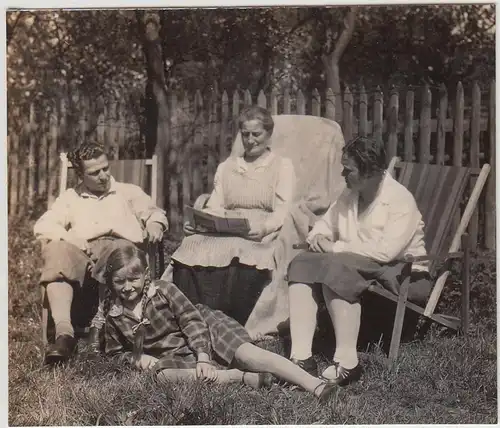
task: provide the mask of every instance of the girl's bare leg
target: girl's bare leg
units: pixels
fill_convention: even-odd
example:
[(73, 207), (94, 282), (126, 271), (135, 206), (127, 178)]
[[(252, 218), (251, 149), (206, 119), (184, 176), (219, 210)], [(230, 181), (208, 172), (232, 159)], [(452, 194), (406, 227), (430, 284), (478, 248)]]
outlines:
[(245, 343), (238, 348), (235, 354), (235, 360), (238, 365), (244, 369), (256, 372), (267, 372), (272, 374), (281, 379), (300, 386), (310, 392), (319, 395), (323, 389), (321, 385), (323, 381), (311, 375), (287, 359), (281, 356), (258, 347), (250, 343)]
[[(217, 378), (216, 382), (221, 384), (228, 383), (243, 383), (249, 386), (256, 388), (260, 386), (261, 382), (260, 373), (254, 373), (244, 372), (238, 369), (230, 369), (228, 370), (217, 370)], [(157, 376), (160, 381), (172, 381), (195, 380), (197, 379), (196, 373), (196, 369), (165, 369), (159, 372)]]

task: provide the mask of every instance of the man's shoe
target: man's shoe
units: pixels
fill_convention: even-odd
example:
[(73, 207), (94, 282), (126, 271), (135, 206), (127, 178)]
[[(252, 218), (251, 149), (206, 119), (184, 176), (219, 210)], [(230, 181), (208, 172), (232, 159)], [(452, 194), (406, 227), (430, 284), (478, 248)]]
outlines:
[(101, 330), (96, 327), (91, 327), (89, 331), (88, 342), (88, 353), (91, 354), (99, 355), (101, 352)]
[(314, 377), (318, 377), (318, 369), (317, 364), (313, 357), (312, 356), (304, 360), (300, 360), (293, 358), (291, 358), (292, 363), (296, 364), (298, 366)]
[(336, 378), (329, 378), (322, 376), (320, 377), (328, 381), (328, 383), (332, 383), (341, 386), (346, 386), (351, 383), (360, 380), (363, 370), (361, 365), (359, 364), (355, 367), (351, 369), (347, 369), (341, 366), (337, 362), (333, 362), (333, 365), (336, 369)]
[(54, 344), (50, 345), (45, 355), (45, 364), (52, 365), (65, 362), (74, 354), (76, 348), (77, 340), (72, 336), (65, 334), (57, 337)]

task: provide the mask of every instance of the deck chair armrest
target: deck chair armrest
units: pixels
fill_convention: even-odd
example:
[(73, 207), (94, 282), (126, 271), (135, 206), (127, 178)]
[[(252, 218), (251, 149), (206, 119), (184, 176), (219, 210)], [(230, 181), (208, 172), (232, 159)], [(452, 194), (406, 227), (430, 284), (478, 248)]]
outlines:
[(403, 259), (404, 262), (412, 263), (426, 261), (442, 261), (444, 262), (448, 260), (455, 259), (463, 258), (463, 252), (450, 252), (452, 253), (443, 254), (439, 255), (431, 254), (419, 256), (413, 256), (409, 254), (405, 255)]

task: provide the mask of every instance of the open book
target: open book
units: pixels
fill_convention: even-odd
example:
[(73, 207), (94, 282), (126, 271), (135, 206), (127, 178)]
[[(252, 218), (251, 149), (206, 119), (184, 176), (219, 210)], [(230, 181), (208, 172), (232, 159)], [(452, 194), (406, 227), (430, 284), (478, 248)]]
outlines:
[(211, 213), (204, 211), (198, 210), (190, 206), (185, 205), (185, 213), (191, 225), (196, 229), (203, 229), (209, 232), (214, 232), (232, 234), (246, 234), (250, 229), (249, 220), (234, 213), (227, 215), (223, 213), (219, 214)]

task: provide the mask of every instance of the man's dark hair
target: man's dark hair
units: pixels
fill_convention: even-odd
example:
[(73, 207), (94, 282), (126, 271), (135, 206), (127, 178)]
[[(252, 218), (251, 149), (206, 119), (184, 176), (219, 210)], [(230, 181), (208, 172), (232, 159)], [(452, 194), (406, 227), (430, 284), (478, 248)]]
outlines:
[(383, 141), (360, 136), (349, 141), (342, 150), (344, 155), (354, 160), (358, 167), (361, 175), (367, 177), (386, 169), (386, 153)]
[(103, 155), (107, 155), (108, 154), (104, 146), (100, 144), (93, 141), (89, 141), (82, 144), (77, 148), (68, 153), (68, 159), (76, 169), (80, 175), (83, 171), (83, 161), (92, 159), (96, 159)]

